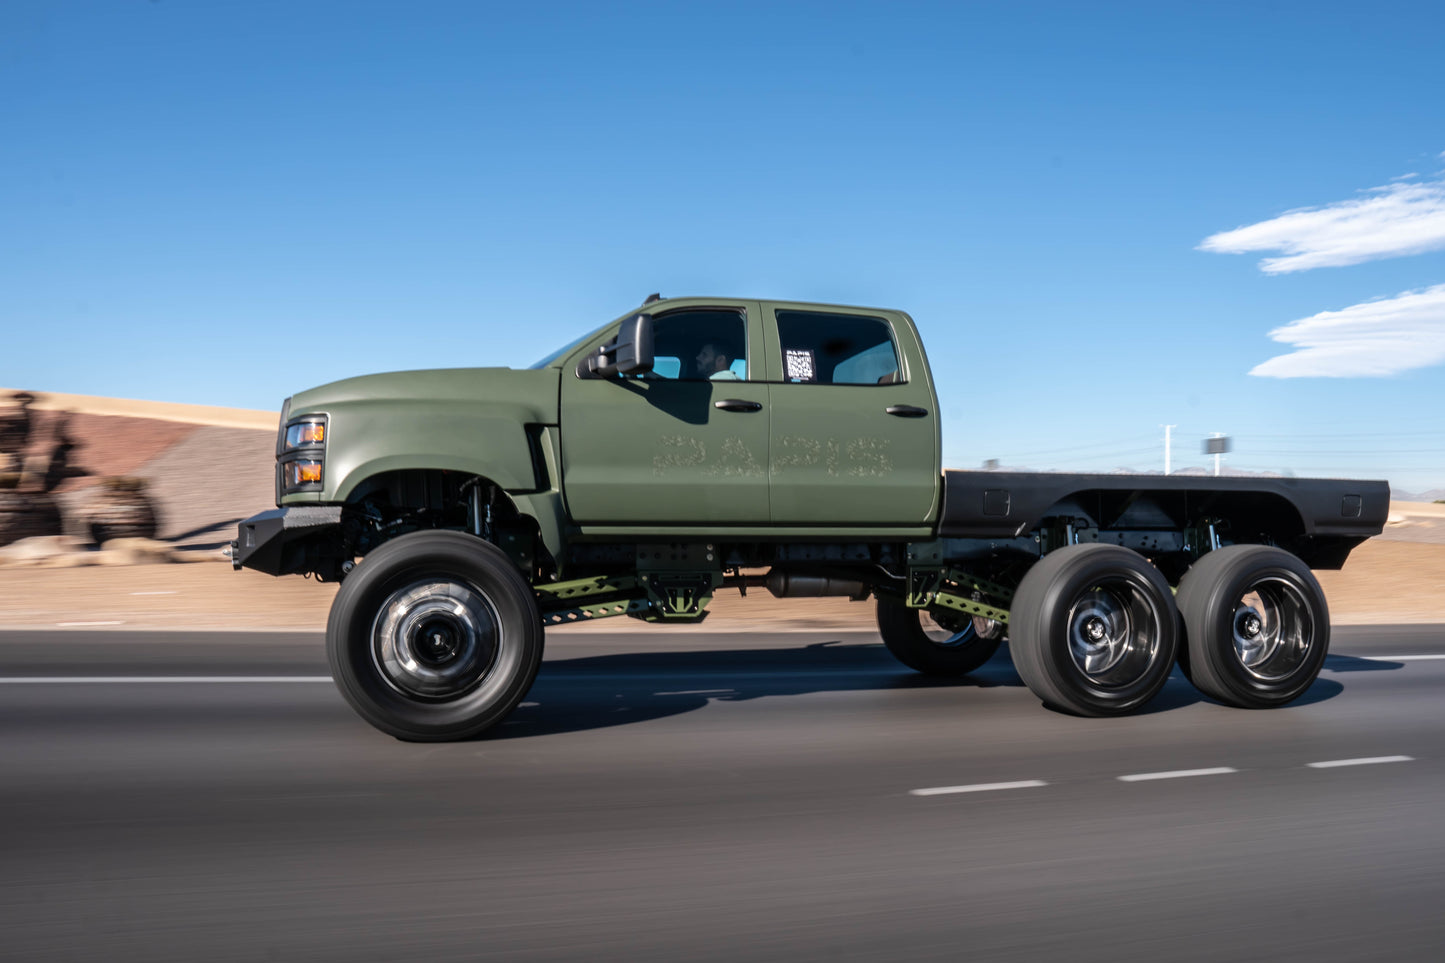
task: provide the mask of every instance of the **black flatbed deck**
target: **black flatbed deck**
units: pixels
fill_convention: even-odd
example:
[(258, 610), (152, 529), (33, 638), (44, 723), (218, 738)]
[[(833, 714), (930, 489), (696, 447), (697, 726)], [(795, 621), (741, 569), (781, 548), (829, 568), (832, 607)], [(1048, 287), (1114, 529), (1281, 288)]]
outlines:
[(1058, 473), (946, 470), (938, 533), (944, 538), (1011, 538), (1025, 535), (1047, 517), (1076, 509), (1102, 529), (1181, 528), (1213, 515), (1230, 517), (1234, 524), (1272, 534), (1316, 568), (1338, 568), (1353, 547), (1382, 530), (1389, 511), (1390, 494), (1388, 482), (1284, 477)]

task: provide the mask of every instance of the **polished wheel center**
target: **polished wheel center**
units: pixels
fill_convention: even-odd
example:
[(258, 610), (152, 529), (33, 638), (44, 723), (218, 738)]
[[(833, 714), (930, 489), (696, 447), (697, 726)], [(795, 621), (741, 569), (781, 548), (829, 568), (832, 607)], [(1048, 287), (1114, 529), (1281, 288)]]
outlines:
[(372, 659), (386, 683), (408, 695), (436, 699), (452, 698), (473, 688), (491, 671), (501, 640), (500, 619), (487, 597), (468, 585), (450, 581), (431, 580), (414, 583), (394, 593), (382, 604), (372, 628)]
[(1067, 636), (1070, 656), (1074, 664), (1093, 684), (1106, 688), (1122, 687), (1132, 684), (1148, 671), (1159, 643), (1160, 631), (1160, 614), (1144, 593), (1127, 579), (1112, 579), (1092, 588), (1077, 598), (1069, 610)]
[(433, 619), (423, 624), (420, 630), (416, 652), (418, 659), (432, 666), (440, 666), (457, 657), (461, 649), (463, 640), (457, 626), (444, 619)]
[(1261, 681), (1272, 682), (1286, 678), (1303, 664), (1313, 644), (1312, 620), (1302, 593), (1294, 584), (1285, 579), (1267, 578), (1257, 582), (1236, 602), (1233, 621), (1233, 643), (1238, 662), (1248, 674)]

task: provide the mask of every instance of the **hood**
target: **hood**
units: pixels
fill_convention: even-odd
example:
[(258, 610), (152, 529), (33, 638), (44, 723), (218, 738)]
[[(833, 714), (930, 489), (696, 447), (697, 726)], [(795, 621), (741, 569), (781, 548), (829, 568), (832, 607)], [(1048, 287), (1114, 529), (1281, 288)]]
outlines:
[(348, 378), (299, 392), (291, 398), (290, 417), (310, 413), (329, 413), (330, 408), (384, 405), (401, 407), (459, 404), (488, 404), (513, 409), (520, 420), (527, 423), (556, 424), (558, 417), (558, 396), (560, 371), (556, 369), (522, 370), (500, 367), (435, 369), (382, 373)]

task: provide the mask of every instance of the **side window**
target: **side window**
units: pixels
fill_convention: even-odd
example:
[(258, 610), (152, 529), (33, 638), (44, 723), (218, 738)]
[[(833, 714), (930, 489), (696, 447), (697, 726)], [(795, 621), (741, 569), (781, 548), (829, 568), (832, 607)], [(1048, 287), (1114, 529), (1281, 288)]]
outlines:
[(888, 384), (900, 380), (899, 364), (889, 324), (881, 318), (802, 311), (780, 310), (776, 314), (782, 351), (784, 381), (792, 383), (867, 385)]
[(742, 311), (726, 309), (685, 309), (654, 317), (654, 367), (648, 378), (674, 380), (747, 380), (746, 323)]

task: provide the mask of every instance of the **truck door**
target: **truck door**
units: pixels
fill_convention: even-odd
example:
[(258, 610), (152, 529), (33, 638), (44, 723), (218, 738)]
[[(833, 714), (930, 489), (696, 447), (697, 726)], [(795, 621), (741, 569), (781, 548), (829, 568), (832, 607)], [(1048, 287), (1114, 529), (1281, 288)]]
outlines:
[(761, 377), (764, 353), (759, 305), (755, 302), (725, 302), (678, 308), (653, 315), (655, 366), (650, 374), (617, 378), (579, 377), (574, 369), (562, 371), (560, 426), (564, 491), (571, 517), (579, 523), (605, 525), (658, 525), (767, 524), (768, 516), (769, 387)]
[(777, 337), (769, 358), (771, 391), (770, 496), (773, 522), (783, 524), (918, 525), (932, 520), (940, 476), (938, 407), (926, 363), (911, 325), (903, 316), (860, 309), (764, 304), (764, 320)]

